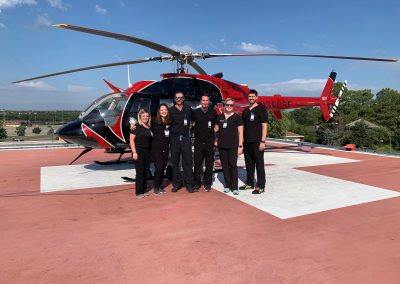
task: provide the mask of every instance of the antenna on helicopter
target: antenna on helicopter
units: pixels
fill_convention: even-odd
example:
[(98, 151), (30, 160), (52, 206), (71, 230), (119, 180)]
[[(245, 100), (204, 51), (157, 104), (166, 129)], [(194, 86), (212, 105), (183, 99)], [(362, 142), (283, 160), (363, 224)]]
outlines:
[(127, 65), (127, 69), (128, 73), (127, 71), (128, 79), (128, 88), (130, 88), (132, 86), (130, 76), (130, 65)]

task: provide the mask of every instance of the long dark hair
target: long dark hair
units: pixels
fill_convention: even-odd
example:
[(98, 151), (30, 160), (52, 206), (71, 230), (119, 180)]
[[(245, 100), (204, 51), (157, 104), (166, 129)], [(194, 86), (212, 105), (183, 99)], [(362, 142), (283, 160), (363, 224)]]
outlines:
[[(170, 114), (168, 106), (164, 103), (163, 103), (158, 106), (157, 114), (155, 120), (157, 124), (161, 125), (162, 124), (166, 124), (164, 125), (170, 124)], [(162, 106), (164, 106), (166, 107), (168, 112), (166, 118), (165, 116), (165, 121), (163, 121), (161, 116), (160, 114), (160, 110)]]

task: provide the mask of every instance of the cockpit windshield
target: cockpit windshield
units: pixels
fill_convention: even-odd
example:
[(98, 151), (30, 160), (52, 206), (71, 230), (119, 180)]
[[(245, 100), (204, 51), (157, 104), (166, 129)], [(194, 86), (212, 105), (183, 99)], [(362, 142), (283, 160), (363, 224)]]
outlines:
[(97, 100), (84, 111), (79, 115), (79, 119), (84, 121), (93, 119), (100, 116), (104, 121), (106, 126), (112, 126), (116, 123), (118, 118), (122, 113), (128, 98), (124, 93), (112, 93), (114, 94), (109, 94), (102, 97)]

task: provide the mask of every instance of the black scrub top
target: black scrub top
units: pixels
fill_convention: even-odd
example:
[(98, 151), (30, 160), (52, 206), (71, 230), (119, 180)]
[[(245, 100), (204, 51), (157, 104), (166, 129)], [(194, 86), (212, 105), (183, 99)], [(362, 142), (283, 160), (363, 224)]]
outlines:
[(137, 127), (133, 130), (131, 130), (131, 133), (135, 135), (135, 147), (147, 149), (150, 149), (152, 145), (153, 135), (151, 129), (149, 129), (137, 123), (136, 126)]
[[(154, 150), (164, 150), (169, 147), (170, 137), (170, 125), (160, 124), (158, 124), (153, 118), (151, 128), (153, 135), (154, 141), (152, 146)], [(166, 130), (168, 130), (167, 132), (166, 134)]]
[(205, 112), (201, 107), (192, 111), (192, 119), (195, 123), (194, 128), (194, 132), (195, 138), (202, 142), (207, 143), (213, 143), (215, 136), (214, 127), (217, 120), (217, 114), (215, 110), (209, 107)]
[[(169, 108), (171, 122), (171, 126), (170, 130), (172, 135), (189, 135), (190, 125), (191, 114), (192, 110), (190, 106), (188, 106), (184, 105), (182, 109), (182, 110), (177, 109), (175, 105)], [(184, 125), (184, 121), (186, 119), (187, 123), (188, 124)]]
[[(219, 127), (218, 143), (218, 147), (221, 148), (238, 148), (239, 144), (239, 140), (238, 127), (242, 125), (243, 125), (242, 117), (235, 113), (227, 119), (225, 119), (225, 115), (223, 114), (219, 115), (217, 119)], [(226, 127), (224, 129), (224, 123), (226, 123)]]
[[(260, 143), (262, 136), (262, 123), (268, 123), (268, 113), (264, 106), (260, 104), (251, 110), (248, 108), (244, 110), (242, 115), (243, 119), (244, 131), (244, 142), (255, 142)], [(251, 118), (253, 114), (253, 119)]]

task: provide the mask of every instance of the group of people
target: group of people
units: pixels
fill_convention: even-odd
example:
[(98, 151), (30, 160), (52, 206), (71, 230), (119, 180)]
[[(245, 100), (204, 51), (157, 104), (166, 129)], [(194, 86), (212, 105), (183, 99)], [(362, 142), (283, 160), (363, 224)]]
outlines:
[[(212, 183), (212, 174), (214, 163), (214, 148), (218, 147), (224, 178), (224, 193), (232, 192), (235, 196), (239, 194), (239, 190), (252, 190), (253, 195), (265, 192), (265, 182), (264, 151), (268, 128), (268, 114), (265, 108), (257, 102), (258, 94), (256, 90), (249, 90), (248, 95), (249, 107), (245, 109), (241, 116), (234, 112), (235, 101), (231, 98), (226, 99), (223, 113), (219, 116), (211, 106), (209, 95), (202, 95), (200, 103), (200, 108), (194, 109), (184, 104), (185, 98), (183, 92), (177, 91), (174, 98), (175, 105), (169, 107), (165, 104), (160, 104), (156, 115), (152, 120), (149, 111), (142, 108), (138, 114), (138, 123), (131, 125), (130, 144), (136, 170), (136, 197), (141, 198), (147, 196), (147, 183), (151, 160), (153, 160), (155, 169), (154, 176), (154, 194), (166, 193), (162, 182), (170, 151), (172, 165), (173, 177), (172, 181), (173, 187), (171, 192), (177, 192), (185, 185), (189, 193), (199, 192), (203, 184), (205, 192), (211, 191)], [(247, 177), (245, 186), (238, 188), (238, 181), (237, 158), (244, 153)], [(192, 156), (192, 146), (190, 134), (191, 128), (194, 132), (194, 152)], [(257, 175), (256, 185), (254, 174), (256, 169)]]

